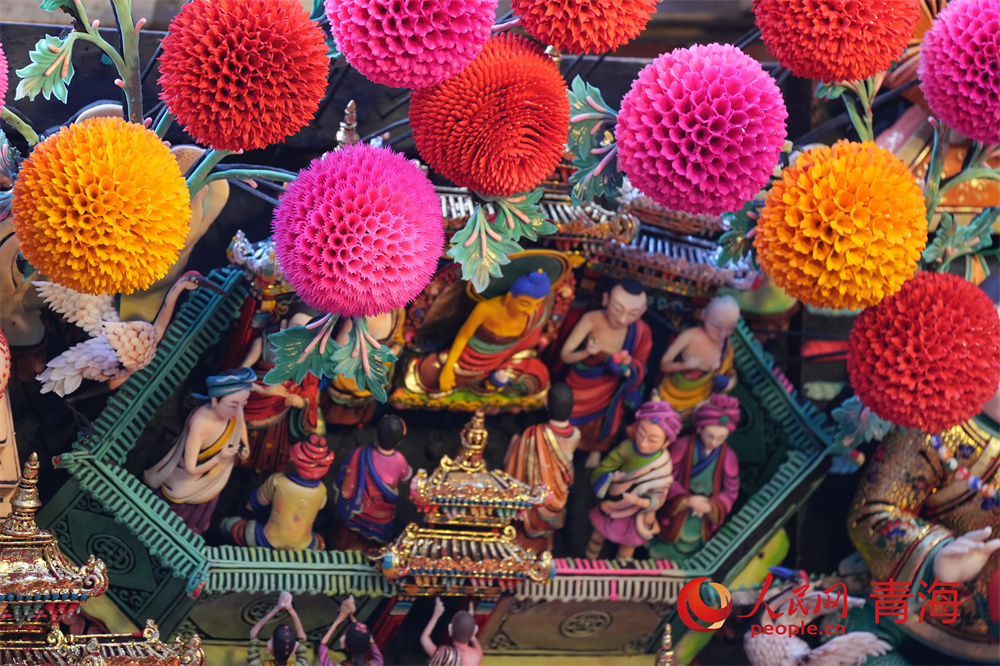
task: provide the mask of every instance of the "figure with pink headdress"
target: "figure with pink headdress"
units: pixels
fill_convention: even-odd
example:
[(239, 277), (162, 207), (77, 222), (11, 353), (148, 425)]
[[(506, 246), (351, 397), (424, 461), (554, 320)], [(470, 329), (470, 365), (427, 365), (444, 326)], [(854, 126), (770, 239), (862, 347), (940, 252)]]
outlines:
[(594, 529), (585, 555), (590, 559), (598, 559), (605, 541), (618, 544), (618, 559), (631, 559), (636, 547), (644, 545), (660, 530), (655, 514), (665, 500), (673, 480), (673, 466), (667, 448), (676, 438), (681, 428), (681, 419), (667, 402), (645, 402), (636, 413), (636, 424), (630, 428), (632, 439), (625, 440), (609, 453), (593, 473), (592, 480), (595, 493), (600, 501), (589, 513)]
[(694, 419), (697, 433), (680, 438), (670, 449), (670, 456), (674, 467), (675, 477), (664, 504), (656, 514), (661, 528), (659, 537), (650, 548), (653, 557), (667, 559), (682, 559), (698, 551), (721, 526), (730, 512), (738, 496), (740, 484), (738, 458), (727, 443), (729, 435), (736, 429), (740, 418), (739, 401), (734, 397), (716, 392), (694, 410)]
[(246, 509), (257, 512), (270, 505), (271, 511), (267, 524), (232, 516), (222, 521), (222, 528), (238, 545), (286, 550), (325, 549), (323, 537), (311, 531), (318, 513), (327, 503), (327, 491), (321, 480), (333, 462), (335, 454), (329, 450), (323, 437), (314, 434), (294, 445), (290, 451), (292, 470), (273, 474), (251, 494)]

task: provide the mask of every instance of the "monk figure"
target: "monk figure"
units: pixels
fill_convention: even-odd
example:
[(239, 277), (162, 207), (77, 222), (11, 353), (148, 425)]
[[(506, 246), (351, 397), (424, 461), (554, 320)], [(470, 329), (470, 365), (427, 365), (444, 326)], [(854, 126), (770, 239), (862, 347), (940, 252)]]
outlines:
[(500, 391), (516, 395), (533, 395), (545, 390), (549, 384), (548, 369), (535, 355), (547, 314), (544, 302), (552, 286), (546, 272), (540, 270), (517, 277), (507, 294), (486, 300), (477, 305), (459, 331), (449, 351), (412, 361), (406, 380), (410, 392), (428, 393), (432, 397), (441, 397), (455, 390), (469, 390), (482, 395), (494, 394)]
[(234, 517), (224, 519), (221, 527), (238, 545), (282, 550), (325, 549), (323, 538), (311, 530), (319, 511), (326, 505), (327, 491), (321, 480), (329, 469), (335, 454), (327, 448), (324, 438), (318, 435), (311, 435), (308, 440), (299, 442), (291, 448), (292, 471), (272, 474), (261, 486), (252, 492), (246, 506), (248, 511), (259, 511), (266, 507), (271, 506), (270, 516), (266, 524)]
[(430, 666), (480, 666), (484, 652), (476, 637), (478, 629), (470, 607), (470, 611), (458, 611), (453, 617), (447, 628), (454, 645), (436, 645), (431, 638), (431, 634), (444, 612), (443, 604), (439, 596), (435, 601), (435, 607), (431, 617), (421, 636), (420, 642), (426, 653), (431, 659)]
[(248, 454), (246, 426), (244, 420), (243, 409), (249, 397), (254, 376), (253, 371), (247, 368), (240, 368), (207, 378), (207, 385), (209, 402), (195, 410), (188, 419), (181, 435), (163, 459), (144, 473), (144, 482), (179, 515), (194, 533), (203, 534), (208, 528), (220, 494), (229, 478), (237, 458), (246, 458)]
[(676, 438), (681, 428), (681, 420), (668, 403), (659, 401), (644, 403), (636, 413), (636, 423), (631, 430), (633, 438), (624, 441), (609, 453), (592, 475), (593, 487), (599, 502), (589, 513), (594, 529), (585, 555), (590, 559), (597, 559), (606, 540), (618, 544), (618, 559), (631, 559), (637, 546), (645, 545), (660, 529), (655, 514), (662, 504), (673, 481), (673, 467), (667, 448)]
[(729, 296), (721, 296), (712, 300), (702, 311), (703, 325), (683, 330), (668, 348), (661, 359), (660, 366), (663, 377), (653, 396), (653, 400), (664, 400), (671, 404), (686, 422), (693, 413), (695, 407), (709, 398), (713, 392), (729, 392), (735, 385), (736, 380), (731, 339), (740, 317), (740, 310), (736, 300)]
[[(340, 375), (330, 381), (323, 396), (323, 416), (326, 423), (342, 425), (356, 425), (369, 422), (374, 414), (377, 402), (369, 390), (360, 390), (354, 379)], [(369, 334), (381, 343), (389, 347), (390, 351), (398, 357), (403, 346), (403, 324), (406, 310), (399, 309), (393, 311), (366, 318)], [(340, 347), (346, 346), (353, 324), (352, 318), (344, 318), (335, 337), (336, 344)], [(391, 385), (395, 363), (388, 363), (386, 367), (389, 384)]]
[(674, 481), (668, 493), (666, 502), (657, 515), (661, 528), (660, 534), (650, 549), (652, 556), (659, 559), (682, 559), (695, 553), (717, 532), (729, 514), (738, 496), (740, 484), (738, 458), (727, 443), (728, 436), (735, 430), (740, 418), (739, 403), (736, 398), (716, 393), (706, 402), (696, 408), (694, 417), (697, 434), (682, 437), (669, 449), (674, 470)]
[(290, 380), (276, 385), (265, 384), (262, 379), (274, 366), (276, 355), (269, 336), (285, 328), (306, 325), (312, 318), (311, 310), (292, 314), (289, 318), (265, 328), (252, 341), (241, 365), (253, 369), (256, 377), (253, 392), (246, 406), (245, 413), (249, 437), (250, 455), (240, 466), (252, 467), (257, 472), (282, 472), (288, 464), (290, 448), (293, 442), (305, 439), (311, 434), (324, 434), (325, 425), (319, 414), (319, 379), (309, 372), (299, 385)]
[[(863, 472), (847, 521), (848, 534), (871, 571), (873, 581), (894, 580), (904, 584), (913, 597), (903, 630), (926, 644), (937, 646), (963, 663), (997, 663), (998, 647), (990, 632), (999, 617), (990, 612), (991, 602), (996, 613), (1000, 562), (1000, 494), (1000, 386), (978, 416), (934, 436), (914, 430), (894, 429), (880, 442)], [(1000, 273), (995, 272), (981, 286), (1000, 306)], [(936, 589), (941, 599), (957, 599), (958, 603), (928, 604)], [(949, 607), (957, 611), (957, 617), (950, 615)], [(942, 583), (959, 584), (943, 588)]]
[(569, 492), (574, 480), (573, 456), (580, 440), (580, 431), (569, 422), (573, 406), (573, 392), (567, 384), (558, 382), (551, 387), (547, 395), (548, 422), (530, 427), (521, 434), (513, 436), (505, 461), (505, 470), (513, 477), (533, 487), (544, 484), (550, 489), (550, 496), (542, 505), (525, 510), (522, 525), (521, 544), (537, 553), (552, 550), (553, 533), (564, 526), (566, 518), (566, 506)]
[(574, 409), (570, 421), (581, 430), (580, 449), (591, 452), (586, 467), (596, 468), (602, 453), (608, 450), (617, 437), (626, 406), (635, 409), (641, 400), (647, 362), (652, 344), (650, 327), (641, 319), (647, 308), (647, 297), (641, 285), (635, 280), (628, 278), (621, 281), (603, 296), (603, 309), (585, 313), (568, 336), (560, 354), (561, 360), (570, 367), (566, 381), (574, 393)]
[(376, 442), (355, 450), (341, 468), (334, 489), (336, 496), (335, 510), (342, 522), (334, 545), (337, 550), (363, 550), (385, 543), (391, 539), (400, 484), (412, 477), (412, 468), (397, 447), (406, 433), (405, 422), (395, 415), (386, 415), (378, 424)]

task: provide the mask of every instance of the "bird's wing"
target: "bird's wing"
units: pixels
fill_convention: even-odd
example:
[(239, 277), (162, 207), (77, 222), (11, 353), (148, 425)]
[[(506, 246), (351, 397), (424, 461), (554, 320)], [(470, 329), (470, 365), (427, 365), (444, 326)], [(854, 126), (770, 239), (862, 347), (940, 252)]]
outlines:
[(77, 325), (93, 337), (99, 334), (101, 328), (100, 321), (119, 321), (119, 316), (113, 297), (107, 294), (97, 295), (86, 294), (72, 290), (59, 284), (48, 282), (35, 282), (39, 293), (51, 309), (64, 316), (66, 320)]
[(151, 324), (141, 321), (120, 322), (116, 321), (102, 321), (102, 331), (110, 347), (114, 350), (121, 365), (132, 371), (138, 370), (149, 364), (155, 356), (156, 351), (155, 330)]
[(47, 367), (37, 378), (43, 385), (41, 393), (54, 392), (61, 397), (77, 390), (84, 379), (105, 382), (130, 372), (122, 367), (114, 351), (104, 337), (96, 337), (75, 345), (47, 363)]
[(864, 664), (869, 656), (882, 656), (892, 649), (891, 645), (872, 633), (858, 631), (835, 637), (826, 643), (814, 649), (799, 659), (799, 664), (811, 666), (854, 666), (858, 664)]

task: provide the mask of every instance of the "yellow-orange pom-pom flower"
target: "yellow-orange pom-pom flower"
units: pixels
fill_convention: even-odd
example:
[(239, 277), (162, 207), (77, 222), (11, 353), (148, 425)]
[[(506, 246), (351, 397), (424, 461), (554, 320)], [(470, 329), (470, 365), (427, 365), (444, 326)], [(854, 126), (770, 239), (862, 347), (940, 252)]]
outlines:
[(757, 225), (754, 243), (760, 265), (769, 276), (790, 295), (816, 307), (857, 309), (873, 305), (897, 291), (912, 276), (927, 240), (925, 198), (906, 165), (888, 151), (872, 143), (851, 143), (843, 140), (832, 147), (823, 146), (803, 153), (773, 186)]
[(131, 292), (148, 287), (168, 272), (185, 241), (190, 217), (190, 197), (180, 169), (166, 145), (150, 130), (117, 118), (93, 118), (64, 128), (35, 147), (22, 166), (14, 186), (13, 215), (22, 254), (35, 268), (56, 282), (77, 291), (94, 294)]

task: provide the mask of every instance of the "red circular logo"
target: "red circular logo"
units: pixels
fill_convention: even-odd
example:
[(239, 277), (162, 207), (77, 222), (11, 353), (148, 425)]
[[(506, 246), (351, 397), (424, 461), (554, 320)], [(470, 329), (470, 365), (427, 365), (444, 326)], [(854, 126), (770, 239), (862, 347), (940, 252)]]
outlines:
[[(700, 632), (711, 632), (720, 628), (731, 612), (733, 604), (731, 594), (725, 586), (711, 581), (708, 577), (700, 577), (686, 583), (680, 590), (677, 601), (677, 609), (683, 623), (690, 629)], [(701, 585), (706, 582), (717, 592), (721, 600), (721, 608), (714, 608), (706, 604), (700, 596)]]

